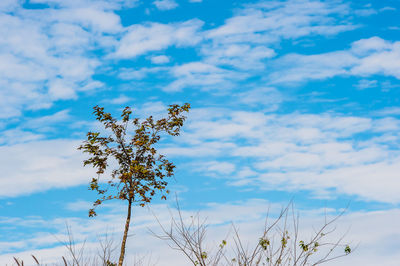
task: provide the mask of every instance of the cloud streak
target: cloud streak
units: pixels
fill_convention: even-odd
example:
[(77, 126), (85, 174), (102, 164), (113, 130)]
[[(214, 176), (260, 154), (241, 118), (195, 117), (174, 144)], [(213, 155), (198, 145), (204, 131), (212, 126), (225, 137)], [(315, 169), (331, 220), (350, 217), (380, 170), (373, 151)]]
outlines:
[(76, 149), (79, 144), (77, 141), (67, 140), (45, 140), (41, 141), (35, 141), (7, 146), (0, 146), (1, 154), (0, 166), (2, 170), (0, 177), (0, 197), (13, 197), (48, 190), (54, 188), (66, 188), (83, 184), (86, 184), (89, 176), (94, 174), (93, 170), (82, 167), (82, 161), (84, 157)]
[(172, 24), (151, 23), (148, 25), (133, 25), (128, 27), (127, 32), (122, 38), (118, 46), (114, 56), (118, 58), (129, 58), (144, 54), (150, 51), (157, 51), (162, 50), (172, 45), (183, 46), (193, 46), (201, 41), (201, 35), (199, 36), (198, 32), (203, 24), (203, 22), (197, 19), (193, 19), (185, 22)]
[(400, 66), (399, 62), (400, 54), (400, 42), (391, 42), (378, 37), (373, 37), (366, 39), (362, 39), (352, 43), (351, 48), (347, 50), (312, 55), (290, 54), (277, 59), (274, 63), (275, 71), (269, 74), (268, 80), (273, 84), (294, 84), (303, 83), (310, 80), (323, 80), (338, 76), (351, 76), (368, 77), (374, 75), (378, 75), (391, 76), (400, 79)]
[[(397, 142), (400, 136), (397, 132), (400, 125), (398, 120), (390, 117), (373, 119), (361, 117), (326, 114), (304, 114), (270, 115), (258, 112), (237, 112), (230, 110), (194, 110), (193, 120), (188, 124), (182, 137), (186, 143), (183, 147), (175, 142), (175, 147), (164, 150), (171, 155), (184, 154), (188, 156), (203, 157), (204, 163), (201, 169), (207, 169), (213, 177), (213, 161), (218, 160), (222, 167), (225, 163), (239, 172), (246, 169), (252, 176), (236, 174), (226, 176), (229, 184), (237, 186), (247, 185), (258, 190), (281, 190), (288, 191), (307, 190), (313, 192), (316, 197), (334, 197), (341, 194), (354, 195), (362, 200), (392, 203), (396, 204), (400, 202), (397, 192), (400, 188), (398, 184), (400, 155)], [(253, 158), (247, 165), (242, 162), (242, 158)]]

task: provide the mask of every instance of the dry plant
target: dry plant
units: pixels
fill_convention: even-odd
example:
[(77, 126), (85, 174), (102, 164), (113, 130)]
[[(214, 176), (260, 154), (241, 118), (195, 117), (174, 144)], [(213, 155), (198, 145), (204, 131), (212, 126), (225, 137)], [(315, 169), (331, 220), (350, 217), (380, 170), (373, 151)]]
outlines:
[(220, 245), (218, 249), (214, 252), (205, 248), (205, 240), (208, 226), (205, 219), (201, 220), (198, 213), (195, 215), (190, 217), (190, 221), (187, 223), (183, 217), (178, 203), (177, 205), (178, 215), (178, 219), (175, 219), (171, 213), (171, 224), (169, 228), (164, 227), (157, 217), (154, 215), (163, 232), (163, 235), (158, 234), (151, 230), (150, 231), (154, 236), (162, 240), (166, 240), (169, 246), (173, 249), (181, 251), (190, 261), (194, 265), (206, 266), (210, 265), (218, 265), (222, 257), (224, 257), (225, 253), (224, 247), (227, 242), (223, 241), (223, 245)]
[(313, 229), (313, 233), (308, 239), (300, 238), (299, 231), (299, 215), (295, 213), (293, 204), (289, 203), (271, 223), (268, 214), (262, 232), (257, 240), (253, 242), (252, 248), (244, 244), (237, 227), (232, 223), (233, 234), (231, 251), (227, 249), (227, 240), (222, 240), (218, 247), (210, 248), (206, 247), (206, 235), (208, 227), (205, 219), (200, 219), (199, 214), (190, 217), (189, 221), (185, 220), (178, 205), (177, 209), (178, 215), (177, 219), (172, 215), (170, 226), (167, 228), (156, 218), (162, 230), (163, 234), (157, 234), (152, 231), (153, 235), (160, 239), (165, 240), (171, 248), (181, 251), (188, 258), (192, 265), (208, 266), (227, 265), (232, 266), (237, 265), (242, 266), (271, 265), (291, 265), (295, 266), (306, 265), (317, 265), (349, 255), (352, 251), (348, 243), (343, 243), (345, 234), (334, 241), (329, 240), (332, 234), (336, 230), (335, 225), (337, 221), (344, 213), (344, 211), (330, 220), (325, 213), (324, 224), (317, 229)]
[[(86, 240), (80, 243), (77, 243), (74, 237), (70, 226), (66, 223), (66, 240), (61, 240), (56, 237), (59, 242), (67, 249), (67, 256), (61, 256), (61, 263), (45, 264), (41, 263), (34, 255), (31, 255), (35, 265), (45, 266), (46, 265), (78, 266), (116, 266), (116, 263), (112, 263), (117, 259), (115, 257), (118, 246), (114, 244), (113, 238), (107, 233), (103, 237), (98, 237), (99, 249), (97, 250), (97, 254), (87, 251), (86, 246)], [(20, 266), (25, 266), (24, 261), (14, 257), (15, 265)]]
[(98, 258), (100, 259), (101, 263), (102, 266), (113, 266), (117, 264), (113, 263), (112, 262), (112, 261), (116, 261), (115, 252), (117, 251), (118, 247), (115, 243), (114, 245), (113, 237), (106, 233), (104, 237), (102, 238), (98, 238), (99, 243), (100, 245), (100, 249), (98, 252)]

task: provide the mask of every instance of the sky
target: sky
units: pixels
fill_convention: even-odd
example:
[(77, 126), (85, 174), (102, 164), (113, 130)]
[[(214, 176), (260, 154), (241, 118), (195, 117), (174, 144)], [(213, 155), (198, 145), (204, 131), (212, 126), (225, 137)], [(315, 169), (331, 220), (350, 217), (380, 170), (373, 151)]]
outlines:
[[(44, 262), (56, 262), (65, 251), (59, 240), (65, 233), (65, 223), (69, 224), (78, 242), (88, 239), (88, 247), (96, 244), (95, 237), (108, 230), (120, 238), (126, 206), (118, 202), (110, 202), (99, 208), (97, 218), (88, 218), (87, 212), (97, 195), (87, 187), (95, 171), (81, 162), (86, 158), (78, 149), (88, 131), (102, 130), (92, 114), (92, 107), (99, 104), (117, 117), (125, 106), (131, 106), (136, 117), (162, 116), (170, 104), (190, 103), (192, 107), (179, 137), (167, 138), (157, 148), (178, 166), (169, 184), (172, 196), (166, 201), (155, 199), (149, 208), (134, 207), (132, 233), (128, 246), (129, 259), (146, 254), (162, 265), (178, 265), (178, 260), (170, 254), (178, 254), (150, 235), (145, 228), (156, 228), (153, 212), (163, 221), (170, 218), (168, 209), (174, 210), (176, 194), (183, 212), (189, 214), (197, 211), (210, 222), (211, 237), (227, 231), (231, 221), (241, 226), (248, 236), (258, 240), (257, 224), (262, 223), (268, 207), (273, 214), (292, 199), (306, 231), (313, 225), (318, 226), (325, 213), (332, 215), (349, 206), (338, 226), (349, 231), (345, 238), (358, 248), (352, 255), (337, 261), (333, 265), (396, 265), (400, 259), (400, 40), (400, 2), (396, 0), (325, 0), (240, 0), (0, 0), (0, 265), (11, 264), (13, 255), (22, 258), (35, 254)], [(182, 255), (182, 265), (187, 265)]]

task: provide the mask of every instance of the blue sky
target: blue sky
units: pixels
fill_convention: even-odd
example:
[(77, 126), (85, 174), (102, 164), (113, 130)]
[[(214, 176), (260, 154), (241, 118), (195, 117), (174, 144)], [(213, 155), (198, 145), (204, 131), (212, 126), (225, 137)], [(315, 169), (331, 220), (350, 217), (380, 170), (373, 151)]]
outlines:
[[(400, 5), (397, 0), (377, 1), (346, 1), (290, 0), (286, 1), (168, 0), (147, 1), (137, 0), (1, 0), (0, 6), (0, 263), (5, 264), (13, 255), (42, 254), (43, 259), (58, 257), (62, 249), (53, 235), (62, 235), (68, 220), (80, 240), (110, 227), (120, 234), (118, 224), (124, 212), (123, 205), (114, 202), (99, 209), (99, 217), (87, 219), (87, 210), (96, 195), (86, 189), (94, 170), (82, 167), (83, 154), (76, 150), (88, 131), (101, 129), (90, 112), (97, 103), (116, 115), (128, 104), (139, 117), (163, 114), (169, 104), (189, 102), (193, 106), (180, 137), (166, 140), (159, 148), (177, 165), (175, 180), (171, 179), (170, 190), (178, 195), (184, 211), (200, 210), (218, 225), (237, 220), (245, 227), (262, 218), (268, 206), (281, 206), (293, 198), (297, 208), (303, 211), (305, 221), (317, 219), (325, 206), (333, 212), (351, 204), (342, 224), (352, 227), (349, 237), (359, 243), (359, 251), (343, 264), (351, 262), (355, 265), (394, 265), (399, 260), (400, 230), (397, 225), (400, 218), (400, 22)], [(136, 234), (152, 241), (143, 231), (154, 222), (146, 211), (137, 209)], [(155, 200), (154, 209), (167, 219), (166, 206), (173, 206), (173, 201), (162, 202)], [(149, 251), (132, 243), (131, 253)], [(158, 255), (168, 254), (167, 248)]]

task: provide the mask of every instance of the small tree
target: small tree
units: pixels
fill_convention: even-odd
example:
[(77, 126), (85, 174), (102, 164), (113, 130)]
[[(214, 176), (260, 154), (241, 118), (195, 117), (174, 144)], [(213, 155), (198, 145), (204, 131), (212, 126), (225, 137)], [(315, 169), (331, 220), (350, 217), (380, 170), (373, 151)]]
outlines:
[[(143, 120), (130, 117), (132, 111), (128, 106), (123, 110), (120, 121), (112, 117), (110, 113), (104, 112), (104, 108), (97, 106), (93, 108), (96, 119), (102, 123), (106, 129), (111, 130), (111, 135), (102, 138), (99, 132), (87, 132), (87, 139), (78, 149), (90, 154), (90, 158), (84, 160), (84, 166), (91, 165), (97, 169), (97, 175), (90, 183), (90, 189), (96, 191), (100, 197), (94, 202), (93, 208), (89, 210), (89, 217), (96, 216), (95, 208), (106, 200), (117, 199), (128, 201), (128, 208), (118, 265), (123, 266), (125, 250), (132, 210), (132, 204), (143, 206), (151, 201), (156, 192), (161, 192), (161, 199), (166, 199), (166, 194), (168, 194), (166, 177), (173, 176), (175, 166), (156, 150), (154, 146), (159, 142), (161, 134), (165, 133), (172, 136), (178, 136), (185, 119), (184, 112), (189, 112), (190, 104), (181, 105), (170, 105), (168, 109), (168, 117), (156, 120), (151, 116)], [(108, 160), (113, 157), (118, 164), (118, 168), (112, 170), (105, 187), (101, 186), (99, 179), (109, 165)], [(134, 129), (132, 136), (127, 137), (130, 126)]]

